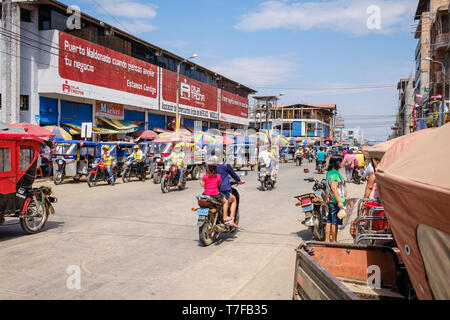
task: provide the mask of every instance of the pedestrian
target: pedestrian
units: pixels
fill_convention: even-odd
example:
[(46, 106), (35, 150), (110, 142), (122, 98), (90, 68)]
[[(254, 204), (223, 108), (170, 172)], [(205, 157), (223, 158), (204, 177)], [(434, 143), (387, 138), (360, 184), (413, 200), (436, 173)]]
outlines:
[(375, 174), (377, 170), (378, 165), (381, 161), (382, 155), (379, 155), (382, 153), (378, 153), (371, 156), (371, 164), (373, 169), (370, 173), (368, 177), (368, 181), (367, 182), (365, 191), (364, 198), (369, 199), (379, 200), (379, 195), (377, 186), (376, 182), (376, 178)]
[(337, 238), (338, 226), (343, 224), (343, 220), (338, 217), (338, 213), (342, 210), (345, 210), (346, 203), (345, 180), (339, 172), (343, 165), (343, 158), (338, 155), (333, 155), (330, 159), (326, 179), (329, 195), (331, 200), (328, 204), (328, 213), (325, 231), (325, 241), (329, 242), (331, 234), (332, 242), (337, 242)]
[(346, 179), (347, 177), (347, 183), (350, 183), (353, 175), (353, 172), (355, 164), (357, 164), (358, 161), (353, 152), (350, 148), (347, 153), (344, 157), (343, 161), (345, 169)]

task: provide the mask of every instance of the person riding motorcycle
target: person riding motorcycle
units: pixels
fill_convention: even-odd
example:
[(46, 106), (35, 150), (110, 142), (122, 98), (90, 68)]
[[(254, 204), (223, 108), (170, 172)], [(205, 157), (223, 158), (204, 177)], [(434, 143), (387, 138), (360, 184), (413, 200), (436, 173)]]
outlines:
[(179, 175), (179, 180), (178, 187), (181, 187), (183, 182), (184, 176), (185, 155), (185, 154), (182, 149), (180, 144), (176, 144), (175, 147), (170, 155), (164, 160), (172, 160), (172, 163), (177, 166), (177, 168)]
[(115, 181), (114, 182), (113, 170), (112, 170), (114, 158), (111, 154), (110, 148), (108, 145), (104, 145), (102, 149), (104, 151), (102, 155), (102, 161), (105, 165), (107, 168), (107, 169), (111, 183), (111, 185), (114, 185)]
[(323, 162), (323, 167), (325, 164), (325, 160), (327, 155), (326, 154), (323, 147), (320, 147), (319, 151), (317, 151), (316, 156), (316, 168), (318, 168), (318, 164), (319, 162)]
[(261, 151), (259, 155), (258, 156), (257, 165), (258, 169), (258, 173), (260, 172), (261, 164), (266, 167), (269, 171), (273, 180), (275, 180), (276, 173), (274, 169), (274, 165), (277, 161), (277, 160), (272, 151), (272, 149), (270, 145), (266, 150)]
[(139, 145), (136, 145), (132, 148), (134, 149), (133, 153), (127, 158), (129, 159), (133, 158), (134, 162), (138, 164), (139, 172), (140, 173), (142, 172), (143, 166), (144, 156), (142, 150), (141, 150)]

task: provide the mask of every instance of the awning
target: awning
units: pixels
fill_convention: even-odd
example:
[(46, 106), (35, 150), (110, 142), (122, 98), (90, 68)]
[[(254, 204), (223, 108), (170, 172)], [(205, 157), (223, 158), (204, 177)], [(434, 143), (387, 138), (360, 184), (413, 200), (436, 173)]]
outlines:
[(122, 133), (128, 133), (137, 131), (139, 128), (137, 125), (129, 121), (112, 119), (105, 117), (98, 117), (97, 119), (118, 130)]
[[(123, 131), (114, 130), (106, 128), (97, 127), (93, 127), (92, 129), (94, 134), (116, 134), (123, 133)], [(62, 125), (66, 126), (70, 128), (70, 134), (75, 135), (81, 134), (81, 127), (75, 124), (68, 123), (64, 123), (60, 125)]]

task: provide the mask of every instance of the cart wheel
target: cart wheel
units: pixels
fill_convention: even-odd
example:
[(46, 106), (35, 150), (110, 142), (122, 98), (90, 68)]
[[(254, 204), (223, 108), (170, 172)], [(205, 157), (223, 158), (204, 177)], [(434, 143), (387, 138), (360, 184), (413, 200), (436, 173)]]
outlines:
[(73, 176), (73, 180), (76, 182), (79, 182), (81, 178), (81, 176), (82, 175), (78, 174), (74, 177)]
[(57, 185), (61, 184), (63, 181), (64, 177), (63, 172), (59, 171), (57, 171), (55, 175), (53, 181), (54, 179), (54, 184)]
[(191, 176), (193, 180), (199, 180), (201, 175), (201, 168), (199, 166), (195, 166), (197, 167), (194, 167), (193, 172), (192, 170)]

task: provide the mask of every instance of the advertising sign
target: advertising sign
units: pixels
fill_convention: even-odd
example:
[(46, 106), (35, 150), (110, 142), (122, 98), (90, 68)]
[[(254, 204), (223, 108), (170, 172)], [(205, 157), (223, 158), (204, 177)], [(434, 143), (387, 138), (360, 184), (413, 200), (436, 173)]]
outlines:
[(96, 116), (99, 117), (107, 117), (112, 119), (123, 120), (124, 118), (124, 107), (121, 105), (115, 104), (99, 101), (97, 101), (96, 106)]
[(245, 119), (248, 119), (249, 109), (249, 102), (248, 98), (245, 98), (229, 92), (221, 90), (221, 114), (225, 114)]
[(336, 117), (335, 122), (335, 128), (345, 128), (345, 121), (344, 117)]
[[(59, 32), (59, 74), (61, 78), (125, 92), (157, 99), (157, 66), (150, 64), (129, 56), (93, 43), (70, 35), (63, 32)], [(73, 90), (66, 85), (65, 90)]]
[(84, 122), (82, 123), (81, 132), (81, 138), (92, 138), (92, 122)]
[[(217, 88), (187, 77), (180, 75), (179, 109), (179, 113), (183, 115), (189, 115), (214, 120), (218, 120), (218, 90)], [(162, 103), (161, 107), (163, 111), (176, 112), (177, 77), (177, 74), (166, 69), (162, 69)]]

